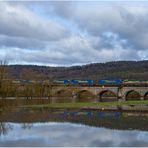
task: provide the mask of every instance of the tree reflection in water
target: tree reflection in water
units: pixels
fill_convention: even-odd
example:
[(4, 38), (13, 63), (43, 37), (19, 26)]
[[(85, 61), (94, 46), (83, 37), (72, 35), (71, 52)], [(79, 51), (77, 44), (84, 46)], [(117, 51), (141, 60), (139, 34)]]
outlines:
[[(148, 131), (148, 118), (137, 114), (136, 116), (128, 116), (125, 114), (119, 116), (115, 116), (115, 113), (106, 112), (104, 116), (102, 116), (102, 112), (104, 114), (103, 112), (93, 111), (92, 112), (88, 111), (80, 111), (74, 110), (70, 111), (66, 111), (62, 109), (61, 110), (44, 108), (46, 109), (40, 108), (42, 109), (22, 109), (11, 112), (4, 112), (6, 113), (0, 115), (0, 122), (5, 123), (11, 123), (9, 122), (17, 123), (21, 123), (21, 128), (24, 129), (30, 129), (33, 127), (33, 123), (40, 122), (68, 122), (82, 124), (91, 126), (96, 127), (103, 127), (111, 129), (118, 129), (127, 130), (132, 129)], [(3, 125), (1, 125), (1, 131), (3, 131)], [(5, 129), (10, 128), (8, 124)]]
[(3, 135), (7, 135), (9, 131), (13, 129), (13, 126), (11, 124), (3, 122), (0, 122), (0, 136)]
[[(3, 135), (7, 135), (10, 130), (13, 130), (13, 125), (10, 123), (0, 122), (0, 136)], [(24, 129), (31, 129), (33, 127), (33, 123), (22, 123), (22, 124), (21, 128)]]
[(31, 129), (33, 127), (33, 123), (22, 123), (22, 124), (21, 128), (24, 129)]

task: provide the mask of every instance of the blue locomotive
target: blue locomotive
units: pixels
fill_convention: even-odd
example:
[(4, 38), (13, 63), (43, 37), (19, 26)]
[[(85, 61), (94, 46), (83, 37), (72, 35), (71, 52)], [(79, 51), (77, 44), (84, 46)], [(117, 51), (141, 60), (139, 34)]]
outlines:
[(70, 84), (70, 81), (68, 80), (53, 80), (53, 83), (56, 84), (67, 84), (65, 85)]
[(79, 84), (84, 85), (93, 85), (94, 83), (94, 81), (92, 80), (71, 80), (71, 82), (70, 80), (71, 84), (75, 85)]
[(113, 79), (109, 80), (103, 79), (105, 80), (98, 80), (97, 84), (102, 85), (121, 85), (123, 82), (123, 80), (119, 79)]

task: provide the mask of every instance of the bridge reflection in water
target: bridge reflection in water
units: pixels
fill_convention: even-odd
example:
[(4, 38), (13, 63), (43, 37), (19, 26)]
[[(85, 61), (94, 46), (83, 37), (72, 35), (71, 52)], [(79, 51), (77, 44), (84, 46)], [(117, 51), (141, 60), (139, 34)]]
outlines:
[(148, 146), (147, 135), (148, 137), (148, 118), (142, 117), (125, 117), (124, 115), (112, 113), (111, 112), (83, 111), (69, 110), (71, 111), (59, 110), (39, 109), (41, 110), (20, 109), (22, 110), (18, 110), (11, 112), (3, 112), (0, 117), (0, 146), (61, 146)]
[[(144, 130), (148, 131), (148, 118), (143, 116), (128, 116), (128, 113), (112, 112), (92, 111), (78, 110), (74, 109), (70, 110), (58, 109), (46, 109), (40, 108), (42, 109), (16, 109), (16, 111), (10, 112), (6, 112), (0, 115), (0, 122), (15, 122), (24, 123), (43, 122), (49, 122), (47, 121), (54, 122), (66, 122), (79, 123), (92, 126), (99, 127), (104, 127), (114, 129), (131, 129)], [(135, 113), (134, 113), (135, 115), (137, 114)]]

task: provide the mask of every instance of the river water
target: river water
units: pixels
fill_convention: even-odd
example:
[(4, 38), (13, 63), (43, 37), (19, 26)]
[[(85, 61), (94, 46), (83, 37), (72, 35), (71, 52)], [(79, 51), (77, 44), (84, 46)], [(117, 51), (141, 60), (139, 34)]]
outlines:
[(34, 123), (26, 125), (25, 125), (21, 123), (2, 123), (8, 128), (10, 128), (10, 131), (5, 133), (6, 134), (1, 135), (0, 140), (0, 146), (148, 146), (148, 133), (147, 131), (129, 130), (119, 130), (95, 127), (88, 126), (80, 124), (75, 124), (67, 122), (63, 123), (63, 122), (56, 123), (58, 122), (47, 122), (43, 123)]
[(19, 110), (7, 113), (9, 112), (0, 114), (0, 147), (8, 146), (6, 147), (13, 146), (30, 146), (28, 147), (35, 146), (63, 146), (61, 147), (70, 146), (104, 146), (148, 146), (148, 121), (147, 117), (132, 117), (116, 116), (109, 114), (112, 116), (104, 116), (99, 117), (95, 112), (92, 116), (86, 112), (82, 112), (78, 111), (77, 114), (62, 114), (66, 112), (58, 111), (52, 111), (45, 109), (47, 110)]

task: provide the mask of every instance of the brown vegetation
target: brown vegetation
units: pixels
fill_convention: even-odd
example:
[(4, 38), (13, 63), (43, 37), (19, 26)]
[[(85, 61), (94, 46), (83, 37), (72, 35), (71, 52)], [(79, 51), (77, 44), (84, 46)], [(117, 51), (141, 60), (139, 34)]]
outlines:
[(119, 79), (147, 80), (148, 80), (148, 61), (118, 61), (118, 62), (98, 63), (85, 65), (81, 66), (65, 67), (48, 67), (44, 66), (26, 65), (12, 65), (8, 66), (10, 72), (10, 76), (15, 79), (35, 79), (33, 80), (40, 79), (40, 80), (47, 79), (91, 79), (95, 80), (102, 79), (112, 79), (112, 78), (116, 79), (121, 78)]

